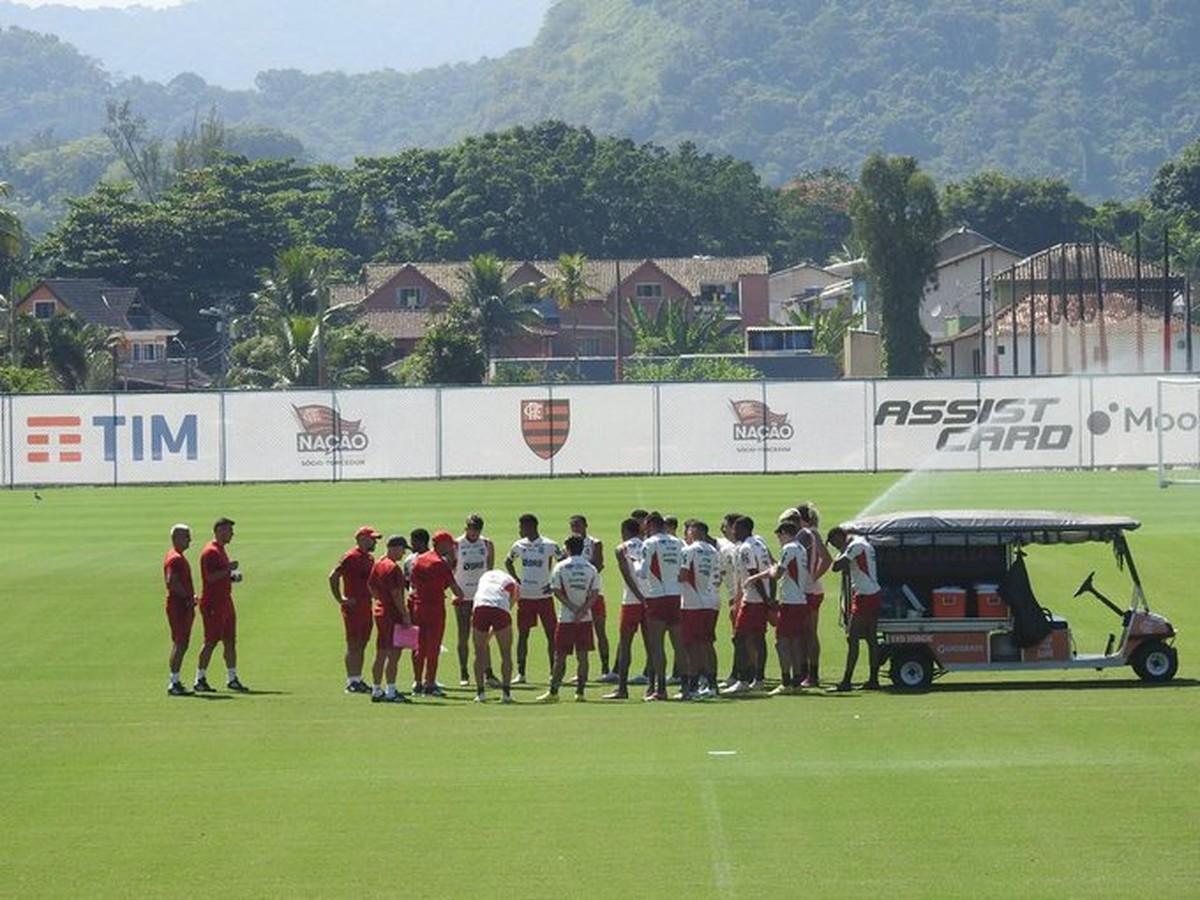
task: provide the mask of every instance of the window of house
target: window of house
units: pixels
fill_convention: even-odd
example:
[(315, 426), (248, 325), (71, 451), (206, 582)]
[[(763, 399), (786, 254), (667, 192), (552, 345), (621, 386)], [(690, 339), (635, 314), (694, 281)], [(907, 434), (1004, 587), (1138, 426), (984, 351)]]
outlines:
[(639, 300), (658, 300), (662, 298), (662, 284), (658, 282), (650, 283), (637, 283), (635, 286), (635, 297)]
[(422, 291), (419, 287), (400, 287), (396, 289), (395, 295), (397, 307), (401, 309), (418, 309), (424, 307)]
[(143, 360), (149, 363), (157, 359), (157, 345), (152, 343), (147, 343), (143, 345)]
[(578, 351), (580, 356), (589, 357), (601, 356), (601, 338), (597, 337), (580, 337), (578, 340)]
[(134, 342), (131, 346), (131, 358), (133, 362), (140, 362), (142, 359), (142, 345)]
[(740, 298), (737, 285), (721, 284), (700, 284), (700, 302), (705, 305), (715, 307), (722, 310), (726, 316), (740, 317)]
[(54, 315), (56, 307), (55, 301), (35, 301), (34, 306), (34, 318), (40, 320), (48, 320)]

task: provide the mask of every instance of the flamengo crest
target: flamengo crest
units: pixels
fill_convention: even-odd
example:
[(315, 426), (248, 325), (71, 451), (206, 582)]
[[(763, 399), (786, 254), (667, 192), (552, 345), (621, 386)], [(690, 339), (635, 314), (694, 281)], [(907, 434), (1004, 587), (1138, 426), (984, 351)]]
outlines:
[(570, 430), (570, 402), (567, 398), (555, 400), (522, 400), (520, 404), (521, 428), (526, 445), (539, 457), (547, 460), (554, 456), (565, 444)]

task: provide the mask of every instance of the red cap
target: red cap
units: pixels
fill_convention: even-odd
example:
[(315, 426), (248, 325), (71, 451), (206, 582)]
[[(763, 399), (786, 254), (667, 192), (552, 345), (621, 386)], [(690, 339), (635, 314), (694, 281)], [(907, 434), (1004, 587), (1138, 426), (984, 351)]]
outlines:
[(431, 540), (434, 545), (444, 542), (449, 543), (454, 543), (456, 539), (451, 533), (445, 530), (440, 530), (434, 533)]
[(354, 535), (356, 539), (363, 537), (370, 537), (377, 540), (381, 537), (380, 533), (370, 526), (364, 525), (357, 529)]

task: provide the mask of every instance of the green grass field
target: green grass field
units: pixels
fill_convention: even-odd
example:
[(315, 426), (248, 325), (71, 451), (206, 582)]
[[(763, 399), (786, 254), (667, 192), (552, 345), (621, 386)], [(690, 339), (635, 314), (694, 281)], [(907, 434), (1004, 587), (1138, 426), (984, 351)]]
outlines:
[[(1185, 895), (1200, 885), (1200, 790), (1198, 598), (1200, 491), (1156, 488), (1152, 472), (628, 478), (49, 490), (0, 493), (0, 896), (258, 897), (740, 897)], [(1131, 672), (949, 675), (926, 694), (779, 697), (683, 704), (532, 704), (547, 675), (542, 639), (531, 638), (531, 678), (514, 707), (472, 705), (470, 692), (453, 689), (449, 699), (394, 707), (343, 694), (341, 622), (325, 588), (326, 574), (364, 521), (386, 532), (460, 525), (466, 512), (481, 511), (500, 550), (514, 540), (518, 513), (534, 510), (548, 535), (561, 539), (569, 513), (583, 512), (611, 550), (620, 518), (636, 505), (716, 522), (728, 509), (741, 509), (769, 527), (779, 509), (806, 498), (819, 503), (827, 527), (877, 502), (886, 509), (968, 506), (1033, 507), (1133, 515), (1144, 522), (1130, 542), (1153, 606), (1180, 631), (1180, 676), (1168, 687), (1142, 686)], [(193, 561), (218, 514), (238, 520), (232, 551), (247, 576), (238, 587), (240, 673), (255, 694), (182, 699), (165, 697), (168, 642), (159, 570), (171, 522), (188, 521), (194, 528)], [(1128, 582), (1102, 545), (1030, 550), (1030, 571), (1041, 601), (1072, 622), (1079, 651), (1098, 652), (1119, 622), (1096, 601), (1069, 597), (1082, 577), (1096, 568), (1098, 588), (1121, 602)], [(845, 653), (833, 612), (822, 618), (823, 677), (835, 680)], [(190, 683), (199, 641), (194, 639), (183, 669)], [(442, 682), (456, 682), (456, 665), (444, 655)], [(618, 596), (618, 575), (609, 567), (606, 594)], [(211, 680), (224, 682), (218, 652)]]

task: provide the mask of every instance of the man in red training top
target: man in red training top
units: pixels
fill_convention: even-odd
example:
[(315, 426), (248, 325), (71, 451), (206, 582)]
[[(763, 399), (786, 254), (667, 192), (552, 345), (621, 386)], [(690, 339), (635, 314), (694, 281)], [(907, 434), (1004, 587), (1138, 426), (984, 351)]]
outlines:
[(440, 649), (446, 622), (445, 593), (448, 589), (457, 600), (463, 599), (463, 593), (453, 575), (456, 538), (447, 531), (439, 530), (432, 537), (433, 549), (417, 556), (412, 563), (410, 575), (415, 600), (414, 613), (415, 624), (419, 626), (418, 647), (414, 657), (415, 684), (414, 693), (419, 691), (427, 696), (444, 697), (445, 693), (436, 681)]
[[(395, 624), (411, 625), (405, 594), (408, 583), (399, 562), (408, 549), (408, 541), (401, 534), (388, 537), (386, 555), (374, 564), (367, 582), (374, 598), (372, 610), (376, 635), (376, 653), (372, 668), (373, 680), (372, 702), (408, 703), (408, 698), (396, 691), (396, 676), (401, 649), (394, 641)], [(386, 691), (381, 685), (386, 674)]]
[(204, 645), (199, 653), (194, 691), (202, 693), (213, 691), (206, 678), (207, 667), (217, 643), (222, 643), (224, 660), (227, 668), (227, 688), (235, 692), (248, 692), (237, 676), (236, 629), (236, 612), (232, 599), (231, 584), (242, 579), (238, 561), (229, 559), (225, 547), (233, 540), (235, 521), (224, 516), (215, 522), (213, 527), (214, 539), (205, 546), (200, 556), (200, 567), (202, 579), (202, 591), (199, 602), (204, 625)]
[(173, 696), (185, 696), (190, 693), (180, 681), (179, 674), (183, 658), (189, 645), (194, 620), (196, 600), (190, 564), (184, 555), (191, 542), (190, 527), (184, 524), (175, 524), (170, 531), (171, 547), (164, 559), (163, 570), (166, 593), (166, 603), (165, 608), (171, 636), (172, 646), (169, 658), (169, 684), (167, 694)]
[(334, 600), (339, 606), (344, 628), (346, 644), (345, 665), (347, 679), (345, 689), (346, 693), (371, 694), (371, 687), (362, 679), (365, 651), (372, 629), (372, 598), (368, 579), (375, 563), (372, 553), (381, 534), (370, 526), (365, 525), (358, 528), (354, 535), (356, 546), (345, 553), (328, 576), (329, 587)]

